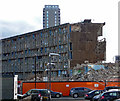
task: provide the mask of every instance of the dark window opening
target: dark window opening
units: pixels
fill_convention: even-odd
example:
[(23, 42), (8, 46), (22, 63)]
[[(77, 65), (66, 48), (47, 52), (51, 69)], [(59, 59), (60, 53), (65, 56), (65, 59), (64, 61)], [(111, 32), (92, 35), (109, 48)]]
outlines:
[(70, 50), (72, 50), (72, 43), (70, 41)]

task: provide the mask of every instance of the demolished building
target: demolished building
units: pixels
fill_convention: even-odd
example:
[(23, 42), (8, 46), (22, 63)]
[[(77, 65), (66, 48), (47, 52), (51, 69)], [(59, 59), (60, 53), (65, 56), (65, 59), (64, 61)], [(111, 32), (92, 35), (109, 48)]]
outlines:
[[(106, 58), (106, 42), (105, 38), (101, 40), (98, 40), (98, 36), (102, 36), (102, 29), (105, 24), (106, 23), (92, 23), (91, 20), (85, 20), (82, 22), (72, 24), (68, 23), (57, 26), (52, 27), (31, 32), (20, 35), (15, 36), (3, 39), (2, 40), (2, 73), (5, 74), (14, 74), (18, 75), (19, 80), (22, 80), (29, 79), (30, 75), (34, 75), (36, 72), (38, 76), (42, 78), (42, 77), (46, 76), (45, 73), (47, 69), (48, 71), (49, 66), (47, 65), (49, 62), (49, 54), (52, 53), (56, 53), (60, 54), (60, 57), (56, 56), (51, 57), (51, 62), (55, 64), (51, 71), (51, 76), (55, 78), (58, 77), (62, 79), (65, 77), (70, 77), (72, 74), (72, 70), (75, 65), (84, 63), (84, 61), (88, 61), (92, 63), (95, 63), (99, 61), (104, 61)], [(49, 71), (46, 72), (49, 73)]]

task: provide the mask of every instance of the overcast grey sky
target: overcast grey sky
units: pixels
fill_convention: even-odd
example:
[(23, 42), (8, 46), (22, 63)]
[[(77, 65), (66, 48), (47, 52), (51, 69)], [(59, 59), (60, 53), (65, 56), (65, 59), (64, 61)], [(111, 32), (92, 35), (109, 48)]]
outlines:
[(106, 22), (106, 24), (103, 28), (103, 37), (101, 38), (105, 37), (107, 41), (107, 51), (106, 49), (107, 62), (112, 62), (114, 57), (114, 56), (118, 54), (118, 1), (120, 0), (0, 0), (0, 38), (6, 38), (12, 36), (18, 35), (33, 31), (37, 30), (42, 29), (43, 26), (42, 25), (43, 11), (44, 5), (59, 5), (61, 14), (61, 24), (66, 23), (74, 23), (82, 21), (85, 19), (92, 19), (93, 24), (94, 23), (97, 22), (102, 23)]

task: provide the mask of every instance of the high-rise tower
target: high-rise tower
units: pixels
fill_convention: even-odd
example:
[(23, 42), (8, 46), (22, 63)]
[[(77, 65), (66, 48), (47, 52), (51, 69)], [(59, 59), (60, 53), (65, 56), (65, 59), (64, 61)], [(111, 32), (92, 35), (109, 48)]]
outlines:
[(60, 25), (60, 12), (59, 5), (45, 5), (45, 8), (43, 8), (43, 28), (46, 28), (54, 26)]

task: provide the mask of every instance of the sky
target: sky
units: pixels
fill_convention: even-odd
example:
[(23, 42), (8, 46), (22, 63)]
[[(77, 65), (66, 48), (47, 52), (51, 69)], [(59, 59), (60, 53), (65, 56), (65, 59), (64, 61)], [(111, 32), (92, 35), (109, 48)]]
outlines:
[(68, 23), (75, 23), (83, 21), (85, 19), (91, 19), (93, 23), (106, 23), (104, 27), (103, 25), (103, 36), (98, 39), (101, 39), (105, 37), (107, 42), (106, 49), (106, 62), (114, 62), (115, 56), (116, 55), (118, 54), (118, 4), (119, 0), (0, 0), (0, 39), (6, 38), (17, 35), (23, 34), (25, 33), (34, 31), (39, 30), (43, 28), (43, 11), (44, 5), (59, 5), (61, 16), (61, 24)]

